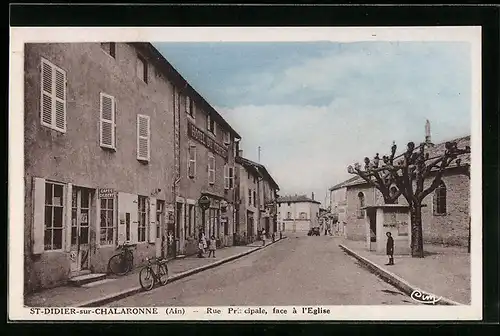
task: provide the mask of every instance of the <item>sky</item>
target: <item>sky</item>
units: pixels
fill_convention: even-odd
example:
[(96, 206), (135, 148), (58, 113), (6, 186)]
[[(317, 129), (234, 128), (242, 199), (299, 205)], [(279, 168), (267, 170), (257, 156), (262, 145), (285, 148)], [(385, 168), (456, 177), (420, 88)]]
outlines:
[(362, 161), (365, 156), (386, 155), (394, 139), (401, 150), (409, 140), (418, 143), (424, 140), (425, 119), (430, 120), (432, 141), (436, 143), (471, 134), (471, 82), (470, 45), (465, 42), (365, 42), (339, 43), (326, 41), (322, 42), (251, 42), (239, 43), (229, 42), (153, 43), (160, 52), (207, 101), (223, 116), (242, 137), (240, 148), (247, 159), (258, 161), (258, 147), (261, 147), (260, 163), (264, 164), (280, 187), (279, 195), (302, 194), (310, 195), (314, 192), (316, 200), (325, 203), (329, 188), (353, 176), (347, 173), (347, 165)]

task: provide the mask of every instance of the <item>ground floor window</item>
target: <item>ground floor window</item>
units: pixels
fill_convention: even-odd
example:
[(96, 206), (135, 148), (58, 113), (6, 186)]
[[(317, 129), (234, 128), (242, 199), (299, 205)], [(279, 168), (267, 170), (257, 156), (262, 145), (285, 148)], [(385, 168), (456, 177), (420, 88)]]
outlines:
[(138, 234), (137, 238), (138, 242), (145, 242), (146, 240), (146, 227), (147, 219), (146, 202), (147, 198), (143, 196), (139, 196), (138, 199), (138, 218)]
[(100, 245), (112, 245), (114, 240), (114, 199), (101, 199), (100, 212)]
[(62, 249), (63, 235), (63, 213), (64, 209), (63, 202), (63, 184), (50, 183), (48, 181), (45, 185), (45, 220), (44, 243), (44, 250), (57, 250)]

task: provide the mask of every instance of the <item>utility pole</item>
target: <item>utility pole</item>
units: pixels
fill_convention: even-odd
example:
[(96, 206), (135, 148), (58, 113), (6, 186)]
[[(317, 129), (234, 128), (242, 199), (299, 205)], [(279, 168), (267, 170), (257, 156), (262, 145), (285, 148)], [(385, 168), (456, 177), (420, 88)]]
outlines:
[(260, 163), (261, 153), (261, 148), (262, 147), (258, 146), (258, 163)]

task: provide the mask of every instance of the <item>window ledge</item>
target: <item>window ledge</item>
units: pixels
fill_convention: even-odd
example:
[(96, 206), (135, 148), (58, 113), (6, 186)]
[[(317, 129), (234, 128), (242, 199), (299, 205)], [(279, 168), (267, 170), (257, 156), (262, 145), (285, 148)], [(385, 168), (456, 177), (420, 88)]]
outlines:
[(149, 163), (149, 159), (139, 159), (138, 157), (137, 161), (144, 165), (148, 165)]
[(100, 145), (101, 149), (106, 150), (104, 151), (115, 152), (117, 151), (116, 147), (113, 147), (104, 145)]

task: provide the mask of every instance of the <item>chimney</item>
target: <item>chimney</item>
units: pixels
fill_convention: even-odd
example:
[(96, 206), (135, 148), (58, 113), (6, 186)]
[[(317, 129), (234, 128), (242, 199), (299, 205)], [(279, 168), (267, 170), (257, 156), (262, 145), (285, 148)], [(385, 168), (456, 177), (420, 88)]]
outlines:
[(243, 150), (238, 150), (238, 155), (239, 157), (243, 157)]
[(429, 120), (426, 120), (425, 129), (425, 143), (429, 146), (433, 146), (433, 144), (431, 140), (431, 135), (430, 124)]
[(311, 196), (312, 200), (316, 200), (314, 198), (314, 192), (312, 192)]

